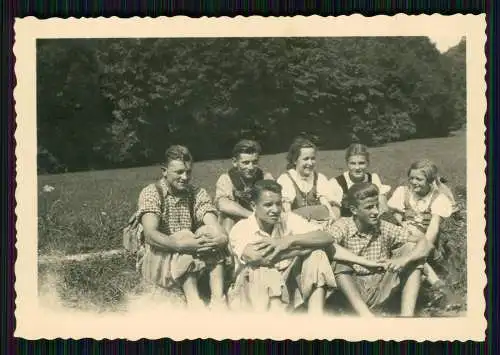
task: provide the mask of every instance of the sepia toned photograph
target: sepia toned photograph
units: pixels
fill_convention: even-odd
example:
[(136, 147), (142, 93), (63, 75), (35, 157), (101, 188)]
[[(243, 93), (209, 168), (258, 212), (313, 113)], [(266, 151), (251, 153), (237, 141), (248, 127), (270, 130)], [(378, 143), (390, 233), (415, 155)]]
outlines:
[[(411, 322), (407, 338), (412, 338), (411, 324), (424, 332), (441, 322), (459, 327), (470, 318), (484, 320), (484, 298), (478, 285), (484, 287), (484, 216), (484, 91), (476, 90), (479, 100), (471, 101), (471, 71), (484, 71), (484, 52), (471, 52), (485, 43), (465, 30), (383, 34), (353, 33), (284, 34), (253, 35), (242, 28), (226, 35), (112, 35), (76, 36), (71, 30), (59, 37), (46, 25), (48, 36), (33, 34), (29, 44), (34, 51), (27, 71), (34, 86), (25, 88), (34, 101), (24, 117), (16, 105), (17, 121), (31, 122), (24, 132), (33, 138), (26, 153), (32, 194), (27, 209), (18, 201), (18, 225), (32, 223), (33, 235), (18, 235), (18, 249), (22, 238), (32, 238), (32, 270), (18, 259), (15, 273), (30, 274), (36, 284), (27, 283), (36, 307), (74, 321), (119, 322), (123, 325), (146, 311), (157, 337), (175, 337), (169, 329), (212, 317), (245, 323), (256, 317), (284, 322), (306, 322), (324, 329), (319, 321), (355, 328), (366, 325), (356, 336), (367, 341), (377, 322)], [(309, 328), (301, 338), (326, 337)], [(470, 61), (472, 54), (480, 57), (483, 67)], [(26, 325), (28, 334), (44, 326)], [(18, 168), (18, 179), (23, 176), (22, 163)], [(394, 330), (394, 339), (404, 333)]]

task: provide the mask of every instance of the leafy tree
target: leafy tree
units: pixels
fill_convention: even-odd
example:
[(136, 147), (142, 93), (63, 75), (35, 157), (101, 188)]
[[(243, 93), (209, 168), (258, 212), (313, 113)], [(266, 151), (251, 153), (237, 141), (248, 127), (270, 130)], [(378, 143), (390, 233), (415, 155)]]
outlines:
[[(72, 170), (150, 164), (161, 159), (166, 146), (177, 142), (188, 145), (197, 159), (228, 157), (233, 144), (242, 137), (257, 139), (262, 143), (266, 152), (284, 151), (294, 136), (307, 133), (324, 148), (342, 148), (353, 141), (375, 144), (418, 137), (447, 134), (463, 117), (464, 101), (459, 100), (464, 84), (459, 79), (465, 63), (458, 54), (442, 56), (426, 37), (384, 37), (318, 38), (228, 38), (166, 39), (156, 38), (77, 40), (43, 40), (38, 45), (38, 96), (39, 164), (44, 171)], [(456, 64), (450, 66), (450, 56), (455, 59)]]

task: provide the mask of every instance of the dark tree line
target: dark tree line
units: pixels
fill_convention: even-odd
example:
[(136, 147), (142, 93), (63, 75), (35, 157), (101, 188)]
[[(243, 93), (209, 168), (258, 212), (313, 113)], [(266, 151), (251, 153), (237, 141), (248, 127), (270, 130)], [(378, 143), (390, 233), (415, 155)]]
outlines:
[(313, 137), (322, 148), (343, 148), (352, 141), (360, 141), (370, 145), (418, 137), (445, 136), (465, 123), (465, 40), (442, 55), (426, 37), (357, 38), (115, 39), (39, 40), (37, 50), (38, 165), (40, 172), (57, 172), (145, 165), (158, 162), (166, 146), (173, 143), (182, 143), (189, 146), (197, 160), (227, 157), (234, 143), (242, 137), (258, 139), (267, 152), (284, 151), (296, 135), (303, 133)]

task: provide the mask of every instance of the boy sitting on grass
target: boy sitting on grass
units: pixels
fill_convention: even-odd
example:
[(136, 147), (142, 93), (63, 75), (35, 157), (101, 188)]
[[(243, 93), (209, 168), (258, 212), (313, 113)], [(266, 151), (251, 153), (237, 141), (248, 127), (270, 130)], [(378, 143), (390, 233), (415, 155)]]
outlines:
[(224, 308), (226, 302), (224, 294), (224, 268), (232, 262), (227, 250), (227, 236), (217, 220), (217, 211), (205, 189), (190, 185), (193, 158), (185, 146), (174, 145), (166, 150), (161, 179), (156, 184), (150, 184), (141, 191), (138, 206), (145, 237), (144, 254), (140, 263), (142, 277), (147, 282), (168, 291), (181, 290), (190, 308), (201, 308), (205, 306), (199, 294), (198, 281), (202, 275), (208, 274), (211, 294), (211, 308)]
[(321, 314), (327, 297), (335, 286), (335, 278), (325, 250), (331, 251), (333, 259), (362, 264), (367, 267), (380, 267), (377, 263), (355, 255), (341, 247), (332, 244), (332, 238), (328, 233), (321, 231), (318, 225), (309, 223), (301, 216), (283, 210), (282, 193), (282, 186), (273, 180), (261, 180), (254, 185), (252, 192), (252, 206), (253, 212), (251, 216), (236, 223), (230, 234), (230, 246), (240, 263), (240, 269), (228, 295), (232, 308), (257, 311), (282, 311), (287, 310), (292, 311), (303, 305), (307, 306), (308, 313)]
[(263, 171), (259, 166), (261, 147), (258, 142), (251, 140), (243, 139), (237, 143), (233, 149), (232, 167), (225, 173), (220, 176), (216, 184), (215, 203), (220, 213), (220, 223), (228, 234), (236, 222), (240, 220), (248, 217), (252, 214), (251, 199), (251, 190), (256, 182), (263, 179), (273, 179), (271, 174)]
[[(379, 202), (379, 190), (377, 186), (371, 183), (359, 183), (352, 186), (347, 193), (347, 203), (352, 213), (352, 217), (343, 217), (328, 226), (327, 231), (334, 237), (334, 242), (346, 248), (355, 254), (370, 260), (383, 262), (384, 267), (381, 271), (374, 269), (368, 269), (360, 265), (337, 262), (334, 268), (337, 284), (357, 313), (363, 316), (372, 316), (372, 310), (382, 307), (391, 297), (397, 289), (401, 289), (401, 316), (413, 316), (420, 286), (422, 264), (430, 249), (426, 239), (411, 240), (411, 235), (401, 227), (380, 219)], [(407, 242), (417, 242), (412, 244)]]

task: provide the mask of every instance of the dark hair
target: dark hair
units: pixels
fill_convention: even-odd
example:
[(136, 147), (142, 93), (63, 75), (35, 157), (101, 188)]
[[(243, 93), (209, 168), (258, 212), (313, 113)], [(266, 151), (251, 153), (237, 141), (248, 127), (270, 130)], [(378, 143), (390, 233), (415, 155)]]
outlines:
[(252, 188), (251, 193), (251, 195), (252, 201), (256, 202), (260, 197), (263, 191), (270, 191), (281, 195), (282, 193), (282, 186), (274, 180), (268, 179), (263, 179), (265, 180), (260, 180), (256, 182)]
[(317, 147), (314, 143), (307, 139), (303, 137), (299, 137), (295, 138), (290, 147), (287, 156), (287, 164), (286, 168), (291, 169), (295, 167), (297, 159), (299, 158), (301, 149), (306, 148), (313, 148), (316, 152), (317, 148)]
[(366, 160), (369, 161), (369, 154), (367, 146), (364, 145), (359, 143), (356, 143), (352, 144), (347, 148), (345, 156), (345, 160), (348, 161), (351, 156), (362, 155), (360, 156), (365, 156)]
[(346, 195), (346, 202), (345, 200), (346, 207), (354, 207), (358, 206), (359, 202), (365, 199), (369, 198), (378, 197), (379, 193), (378, 187), (372, 183), (362, 182), (364, 183), (356, 183), (351, 186), (348, 191)]
[(240, 154), (260, 154), (261, 152), (261, 147), (259, 143), (253, 140), (243, 139), (238, 142), (234, 147), (232, 153), (234, 158), (238, 158)]
[(168, 165), (171, 161), (178, 160), (183, 162), (186, 163), (186, 162), (190, 163), (194, 160), (193, 159), (189, 150), (187, 147), (180, 145), (173, 145), (168, 148), (165, 153), (165, 165)]

